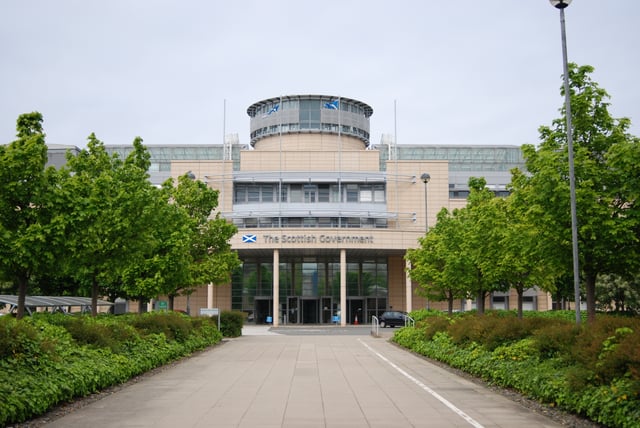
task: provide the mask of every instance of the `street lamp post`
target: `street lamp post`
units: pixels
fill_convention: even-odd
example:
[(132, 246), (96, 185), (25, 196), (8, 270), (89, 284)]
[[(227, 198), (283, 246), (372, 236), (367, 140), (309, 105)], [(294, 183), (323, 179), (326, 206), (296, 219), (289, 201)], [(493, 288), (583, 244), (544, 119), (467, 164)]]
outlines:
[(558, 9), (560, 13), (562, 47), (565, 103), (566, 125), (570, 188), (571, 221), (572, 235), (573, 272), (574, 280), (574, 291), (576, 319), (577, 324), (581, 324), (580, 303), (580, 290), (578, 240), (577, 223), (576, 194), (573, 145), (572, 122), (568, 69), (567, 48), (564, 9), (569, 6), (572, 0), (550, 0), (551, 5)]
[[(428, 231), (428, 208), (427, 189), (427, 185), (430, 180), (430, 174), (427, 173), (423, 173), (420, 177), (424, 184), (424, 193), (425, 215), (425, 233), (429, 232)], [(427, 300), (427, 310), (430, 310), (430, 301), (428, 297)]]
[[(191, 293), (189, 292), (186, 297), (186, 311), (188, 315), (192, 315), (190, 313), (190, 297)], [(195, 174), (190, 170), (185, 174), (187, 176), (186, 177), (193, 181), (195, 181), (197, 178)]]
[(430, 180), (430, 174), (424, 172), (421, 176), (421, 180), (423, 181), (424, 185), (424, 192), (425, 214), (425, 231), (428, 232), (428, 214), (427, 193), (427, 185)]

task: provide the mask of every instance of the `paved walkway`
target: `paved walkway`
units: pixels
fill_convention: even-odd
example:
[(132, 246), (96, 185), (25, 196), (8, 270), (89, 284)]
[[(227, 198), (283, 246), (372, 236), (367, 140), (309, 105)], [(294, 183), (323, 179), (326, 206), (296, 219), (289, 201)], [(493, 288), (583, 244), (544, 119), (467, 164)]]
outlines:
[(393, 331), (388, 328), (380, 339), (371, 336), (367, 328), (289, 328), (247, 327), (242, 337), (229, 340), (217, 346), (50, 423), (49, 427), (151, 427), (155, 428), (174, 427), (403, 427), (519, 427), (558, 427), (556, 423), (478, 385), (431, 364), (389, 343), (386, 339)]

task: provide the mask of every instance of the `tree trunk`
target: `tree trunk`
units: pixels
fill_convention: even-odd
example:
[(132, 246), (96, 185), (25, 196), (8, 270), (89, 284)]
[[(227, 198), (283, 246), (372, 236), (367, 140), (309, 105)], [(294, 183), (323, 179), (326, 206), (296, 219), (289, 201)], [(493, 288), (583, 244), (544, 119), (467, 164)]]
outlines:
[(476, 306), (477, 312), (479, 315), (483, 315), (485, 311), (485, 291), (483, 290), (479, 290), (476, 299), (477, 299)]
[(521, 285), (516, 287), (517, 295), (517, 315), (518, 319), (523, 319), (523, 299), (524, 289)]
[(27, 289), (28, 281), (28, 277), (23, 275), (18, 278), (18, 304), (16, 316), (17, 319), (22, 319), (24, 315), (25, 311), (25, 305)]
[(98, 293), (99, 289), (97, 278), (95, 274), (94, 274), (92, 278), (92, 283), (91, 304), (91, 316), (96, 318), (97, 314)]
[(174, 305), (175, 295), (170, 294), (169, 296), (168, 294), (168, 309), (169, 311), (173, 311), (174, 309)]
[(448, 297), (448, 314), (451, 316), (453, 314), (453, 310), (454, 298), (453, 294), (450, 294)]
[[(589, 324), (595, 323), (596, 313), (596, 304), (595, 293), (597, 274), (587, 274), (585, 279), (586, 285), (587, 311), (587, 320)], [(579, 305), (579, 302), (576, 302), (576, 305)]]

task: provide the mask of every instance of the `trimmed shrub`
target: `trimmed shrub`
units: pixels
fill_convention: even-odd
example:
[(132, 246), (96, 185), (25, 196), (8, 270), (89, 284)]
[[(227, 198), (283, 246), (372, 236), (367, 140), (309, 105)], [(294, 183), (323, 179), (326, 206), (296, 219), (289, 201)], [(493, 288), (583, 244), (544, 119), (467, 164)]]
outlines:
[(4, 316), (0, 318), (0, 360), (10, 358), (22, 361), (35, 361), (39, 358), (51, 354), (55, 349), (55, 343), (54, 339), (43, 336), (33, 320), (28, 319), (23, 322), (17, 321), (14, 317), (8, 316)]
[[(238, 311), (223, 311), (220, 315), (220, 328), (221, 332), (224, 337), (239, 337), (242, 333), (242, 329), (245, 317), (245, 313)], [(217, 326), (217, 316), (210, 317)]]
[(530, 314), (522, 320), (510, 317), (508, 313), (485, 316), (457, 316), (452, 318), (449, 326), (435, 319), (426, 318), (414, 328), (407, 327), (395, 333), (393, 340), (399, 344), (425, 356), (438, 360), (495, 384), (517, 390), (534, 399), (587, 417), (596, 422), (613, 427), (639, 427), (640, 413), (640, 320), (599, 315), (595, 323), (577, 326), (571, 318), (550, 316), (542, 312), (540, 318)]
[(193, 327), (192, 327), (189, 316), (176, 312), (171, 311), (169, 312), (150, 312), (138, 315), (131, 318), (131, 325), (145, 334), (164, 334), (170, 340), (174, 340), (180, 342), (184, 341), (189, 335)]
[(447, 331), (451, 324), (451, 320), (447, 317), (443, 316), (431, 316), (421, 320), (417, 325), (417, 328), (422, 329), (424, 333), (424, 338), (428, 340), (432, 339), (435, 334), (442, 331)]
[(139, 335), (135, 329), (131, 326), (107, 317), (94, 318), (88, 315), (69, 316), (62, 314), (54, 314), (48, 318), (49, 322), (60, 325), (66, 329), (74, 340), (80, 345), (86, 345), (101, 348), (109, 348), (112, 352), (117, 353), (123, 352), (126, 345), (133, 341), (139, 340)]
[(542, 358), (555, 358), (570, 354), (572, 349), (575, 345), (580, 328), (576, 327), (575, 322), (566, 321), (559, 319), (547, 319), (547, 326), (539, 328), (533, 332), (534, 344)]
[[(219, 342), (223, 337), (211, 322), (168, 313), (152, 313), (143, 315), (103, 316), (97, 317), (39, 314), (18, 321), (11, 317), (0, 317), (0, 426), (27, 420), (45, 412), (56, 404), (95, 392), (115, 384), (121, 383), (136, 375)], [(139, 331), (134, 329), (135, 324), (139, 326)]]

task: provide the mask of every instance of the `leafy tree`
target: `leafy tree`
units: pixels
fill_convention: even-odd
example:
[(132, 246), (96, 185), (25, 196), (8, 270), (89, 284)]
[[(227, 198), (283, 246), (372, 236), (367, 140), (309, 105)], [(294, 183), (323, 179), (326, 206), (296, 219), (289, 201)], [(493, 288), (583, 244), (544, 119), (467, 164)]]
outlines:
[(438, 214), (436, 223), (423, 238), (420, 238), (420, 248), (407, 251), (407, 258), (411, 264), (410, 277), (420, 285), (419, 294), (431, 300), (438, 301), (447, 301), (449, 314), (453, 314), (453, 306), (455, 299), (467, 298), (467, 289), (461, 280), (461, 274), (469, 270), (469, 262), (462, 252), (462, 228), (459, 223), (459, 218), (444, 207)]
[(149, 156), (139, 137), (134, 140), (134, 149), (124, 161), (116, 155), (109, 156), (102, 143), (92, 133), (88, 139), (87, 147), (76, 156), (68, 155), (62, 192), (66, 200), (67, 214), (68, 256), (65, 260), (66, 271), (79, 281), (91, 283), (92, 315), (97, 315), (97, 297), (104, 294), (109, 285), (120, 283), (123, 273), (129, 266), (143, 261), (145, 253), (152, 246), (153, 238), (150, 227), (156, 195), (155, 190), (148, 180)]
[[(638, 261), (638, 234), (637, 193), (625, 183), (630, 179), (637, 183), (637, 165), (631, 165), (622, 158), (626, 153), (638, 157), (637, 140), (627, 133), (630, 123), (628, 119), (613, 119), (608, 112), (608, 94), (591, 80), (592, 67), (569, 64), (570, 93), (573, 128), (579, 249), (581, 273), (586, 292), (588, 320), (592, 323), (595, 319), (596, 282), (598, 275), (608, 273), (612, 274), (629, 272)], [(571, 232), (565, 110), (561, 109), (563, 117), (553, 121), (552, 127), (540, 127), (541, 143), (538, 148), (530, 145), (522, 146), (528, 174), (520, 174), (516, 179), (515, 191), (525, 190), (527, 203), (532, 207), (529, 211), (530, 220), (539, 231), (545, 231), (541, 238), (547, 239), (546, 248), (558, 256), (558, 260), (569, 270), (571, 265)]]
[(474, 295), (476, 299), (476, 307), (479, 314), (484, 313), (486, 299), (493, 291), (507, 291), (511, 282), (502, 279), (503, 270), (496, 262), (498, 255), (502, 253), (501, 243), (503, 230), (505, 226), (505, 217), (498, 209), (498, 203), (493, 193), (486, 187), (486, 179), (471, 177), (469, 181), (470, 193), (467, 206), (461, 209), (457, 209), (450, 215), (446, 209), (440, 212), (436, 226), (420, 241), (421, 248), (409, 251), (407, 256), (412, 264), (411, 277), (420, 283), (424, 295), (431, 298), (448, 301), (451, 313), (454, 299)]
[(637, 257), (640, 240), (640, 138), (629, 136), (611, 147), (606, 154), (608, 168), (614, 171), (613, 177), (617, 178), (614, 184), (617, 193), (614, 195), (617, 205), (621, 207), (622, 214), (628, 222), (628, 227), (632, 232), (631, 237), (634, 250), (626, 259), (626, 271), (622, 274), (637, 285), (636, 291), (640, 294), (640, 285), (637, 280), (633, 281), (633, 278), (637, 279), (640, 268), (640, 257)]
[(41, 273), (46, 272), (54, 265), (56, 248), (62, 236), (62, 226), (55, 210), (56, 201), (53, 192), (57, 182), (57, 171), (53, 167), (45, 169), (47, 158), (47, 150), (42, 124), (43, 119), (40, 113), (34, 112), (21, 115), (17, 121), (17, 139), (6, 146), (0, 146), (0, 276), (11, 281), (18, 291), (17, 317), (22, 319), (29, 280)]
[[(151, 229), (152, 239), (149, 240), (149, 246), (142, 259), (136, 263), (126, 267), (123, 273), (122, 284), (119, 288), (120, 296), (135, 299), (142, 304), (159, 295), (170, 294), (175, 288), (177, 284), (183, 284), (189, 282), (190, 278), (189, 266), (191, 261), (189, 244), (191, 236), (189, 227), (190, 219), (183, 209), (168, 201), (166, 193), (158, 191), (158, 197), (155, 201), (156, 204), (148, 225)], [(170, 309), (174, 309), (171, 304)]]
[(634, 278), (627, 280), (620, 276), (614, 275), (601, 275), (598, 279), (597, 297), (598, 307), (602, 310), (628, 314), (640, 314), (640, 273)]
[(470, 268), (466, 283), (471, 291), (476, 297), (476, 307), (479, 314), (484, 313), (486, 299), (493, 291), (507, 291), (509, 287), (500, 277), (500, 270), (496, 263), (495, 257), (500, 251), (500, 234), (505, 223), (500, 223), (500, 216), (495, 203), (495, 195), (486, 186), (486, 179), (471, 177), (469, 181), (470, 192), (467, 206), (460, 210), (461, 225), (463, 230), (462, 235), (462, 251), (470, 260)]
[(527, 207), (519, 204), (518, 194), (513, 194), (504, 199), (497, 198), (493, 201), (496, 205), (496, 218), (500, 219), (494, 232), (500, 244), (494, 247), (498, 250), (491, 256), (494, 260), (494, 267), (499, 271), (497, 275), (507, 288), (516, 290), (517, 296), (517, 311), (519, 319), (523, 317), (523, 308), (524, 292), (530, 288), (538, 287), (546, 291), (553, 292), (558, 271), (554, 261), (540, 244), (539, 232), (528, 220), (526, 214)]
[(164, 292), (168, 295), (170, 308), (172, 308), (175, 296), (182, 294), (189, 295), (199, 286), (210, 283), (217, 284), (229, 281), (232, 273), (240, 264), (237, 253), (231, 250), (229, 239), (237, 232), (237, 228), (218, 215), (211, 218), (211, 214), (218, 204), (218, 192), (208, 187), (204, 182), (192, 179), (188, 174), (178, 177), (177, 185), (171, 178), (162, 186), (169, 196), (171, 202), (184, 213), (186, 229), (182, 231), (187, 234), (186, 245), (188, 252), (188, 275), (183, 275), (180, 281), (169, 282)]

